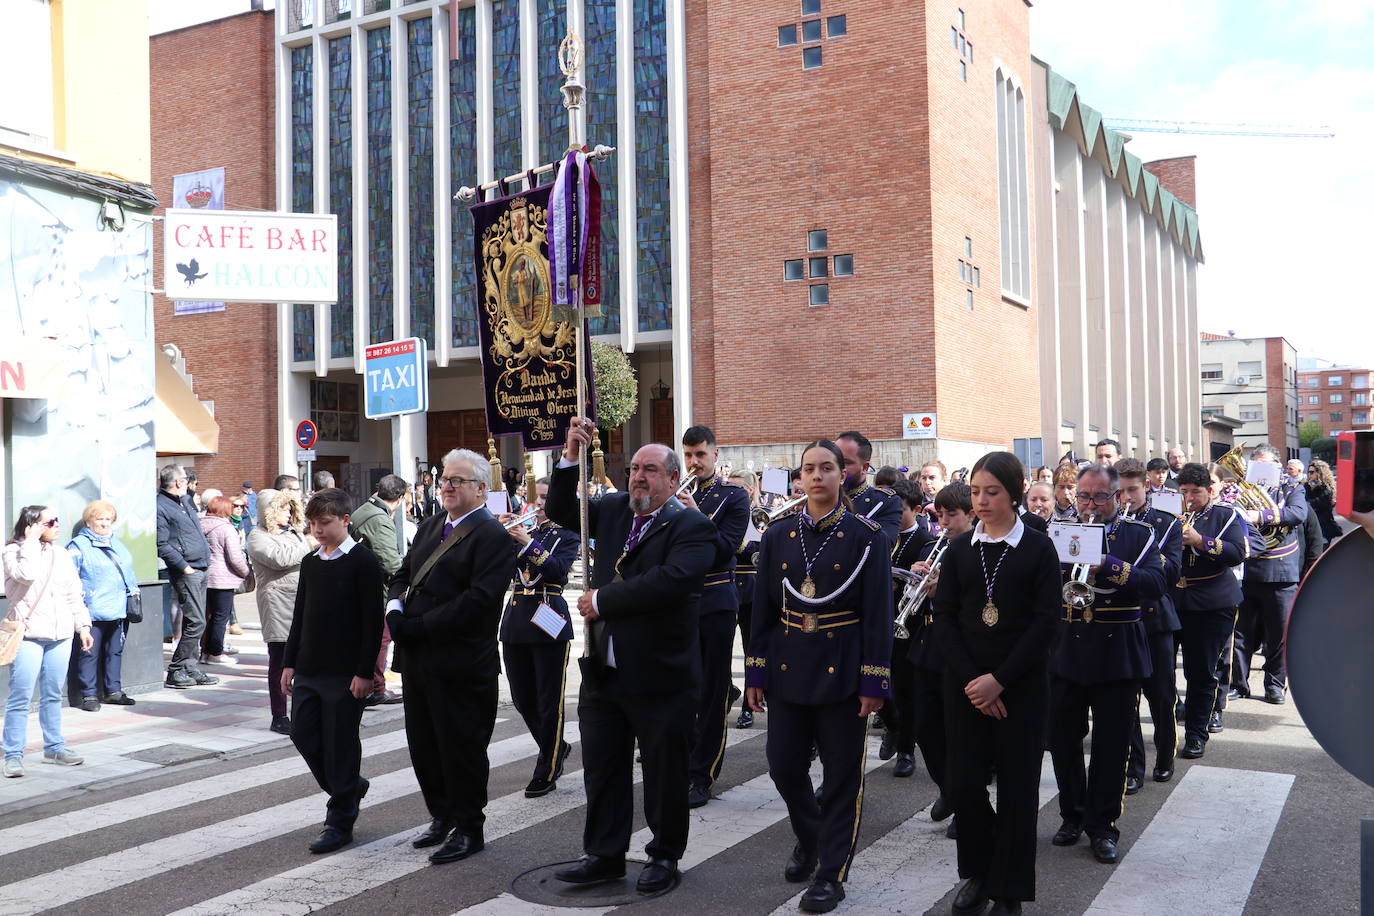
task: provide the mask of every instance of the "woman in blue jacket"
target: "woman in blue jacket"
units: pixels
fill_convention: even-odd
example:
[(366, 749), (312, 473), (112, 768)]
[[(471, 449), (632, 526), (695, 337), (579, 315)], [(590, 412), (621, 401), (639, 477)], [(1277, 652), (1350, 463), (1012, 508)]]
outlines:
[[(135, 700), (123, 692), (121, 684), (122, 655), (128, 624), (126, 613), (128, 595), (138, 591), (131, 552), (111, 534), (117, 513), (112, 503), (97, 499), (83, 510), (83, 529), (69, 542), (68, 547), (79, 572), (84, 600), (92, 620), (92, 647), (76, 653), (75, 668), (81, 692), (80, 709), (91, 712), (98, 711), (102, 702), (117, 705), (134, 705)], [(97, 696), (98, 673), (102, 670), (104, 690)]]

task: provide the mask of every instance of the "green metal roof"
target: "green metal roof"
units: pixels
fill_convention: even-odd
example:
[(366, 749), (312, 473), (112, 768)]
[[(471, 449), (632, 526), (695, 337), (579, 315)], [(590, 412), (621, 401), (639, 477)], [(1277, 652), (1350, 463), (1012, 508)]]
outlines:
[(1141, 159), (1125, 149), (1126, 137), (1105, 126), (1101, 114), (1082, 100), (1075, 85), (1047, 66), (1047, 104), (1049, 120), (1053, 127), (1076, 138), (1084, 155), (1102, 162), (1109, 175), (1123, 186), (1127, 194), (1134, 198), (1199, 262), (1204, 260), (1200, 239), (1196, 210), (1162, 187), (1157, 176), (1145, 169)]

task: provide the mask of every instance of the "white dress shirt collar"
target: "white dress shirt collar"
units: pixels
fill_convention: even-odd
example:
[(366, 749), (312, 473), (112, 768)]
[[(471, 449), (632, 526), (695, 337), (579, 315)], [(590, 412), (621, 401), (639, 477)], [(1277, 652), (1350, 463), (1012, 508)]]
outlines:
[(1018, 546), (1025, 531), (1025, 526), (1018, 513), (1014, 526), (1006, 535), (998, 538), (993, 538), (986, 533), (982, 521), (976, 523), (972, 537), (974, 543), (986, 543), (993, 544), (1005, 542), (1013, 549)]

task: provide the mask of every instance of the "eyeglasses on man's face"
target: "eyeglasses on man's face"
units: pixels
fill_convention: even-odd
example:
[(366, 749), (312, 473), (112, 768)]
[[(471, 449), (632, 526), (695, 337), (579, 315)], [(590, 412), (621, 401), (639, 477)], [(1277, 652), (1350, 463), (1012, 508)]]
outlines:
[(1078, 492), (1076, 497), (1079, 502), (1089, 502), (1101, 505), (1106, 504), (1112, 500), (1120, 491), (1118, 490), (1090, 493), (1082, 491)]
[(438, 477), (438, 483), (441, 488), (457, 488), (466, 483), (478, 484), (482, 481), (478, 478), (469, 478), (455, 476), (451, 477)]

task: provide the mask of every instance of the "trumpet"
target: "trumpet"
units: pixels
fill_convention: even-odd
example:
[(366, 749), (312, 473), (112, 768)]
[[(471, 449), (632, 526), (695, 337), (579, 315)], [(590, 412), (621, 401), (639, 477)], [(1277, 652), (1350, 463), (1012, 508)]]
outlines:
[(698, 481), (694, 466), (689, 465), (687, 468), (687, 477), (674, 493), (674, 498), (679, 498), (697, 485)]
[(938, 570), (947, 547), (946, 536), (943, 532), (932, 548), (927, 561), (929, 570), (924, 577), (918, 576), (914, 573), (896, 568), (892, 568), (893, 582), (901, 582), (904, 586), (902, 595), (899, 601), (894, 630), (894, 638), (903, 639), (910, 638), (910, 633), (906, 625), (907, 621), (912, 615), (917, 613), (929, 597), (934, 580), (931, 574)]
[[(1084, 610), (1091, 607), (1095, 601), (1095, 592), (1087, 581), (1090, 571), (1090, 566), (1085, 563), (1079, 563), (1072, 567), (1069, 581), (1064, 584), (1061, 593), (1063, 603), (1071, 608), (1078, 610)], [(1085, 517), (1085, 523), (1091, 524), (1095, 517), (1091, 514)]]
[(751, 522), (757, 530), (764, 531), (774, 522), (780, 519), (805, 500), (806, 496), (802, 495), (792, 499), (771, 510), (758, 506), (753, 508), (750, 513)]
[(1186, 511), (1180, 518), (1181, 529), (1185, 532), (1191, 528), (1198, 514), (1196, 511)]
[(523, 512), (503, 525), (504, 530), (510, 530), (536, 517), (538, 512), (537, 508), (530, 506)]
[[(1235, 504), (1245, 511), (1254, 511), (1277, 510), (1277, 505), (1264, 488), (1246, 480), (1247, 463), (1243, 455), (1243, 446), (1236, 446), (1216, 460), (1216, 464), (1232, 475), (1237, 489)], [(1266, 550), (1271, 550), (1281, 545), (1292, 529), (1283, 525), (1261, 526), (1260, 531)]]

